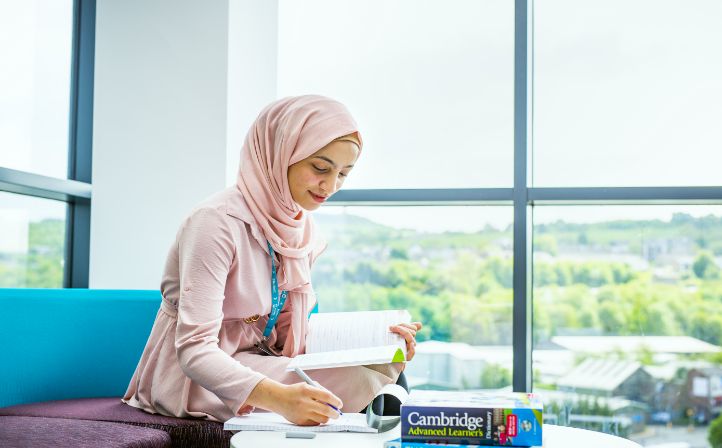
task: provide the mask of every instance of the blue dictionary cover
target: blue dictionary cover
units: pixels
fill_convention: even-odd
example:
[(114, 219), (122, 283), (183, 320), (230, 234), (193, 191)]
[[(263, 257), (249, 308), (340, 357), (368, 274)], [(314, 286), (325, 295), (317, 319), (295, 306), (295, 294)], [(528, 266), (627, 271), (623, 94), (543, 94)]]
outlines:
[(465, 445), (500, 445), (529, 446), (542, 445), (542, 427), (543, 405), (540, 399), (534, 394), (460, 391), (419, 391), (415, 390), (401, 407), (401, 438), (403, 442), (443, 443)]
[(401, 438), (397, 438), (384, 442), (383, 448), (475, 448), (479, 445), (470, 445), (448, 444), (429, 443), (417, 442), (403, 442)]

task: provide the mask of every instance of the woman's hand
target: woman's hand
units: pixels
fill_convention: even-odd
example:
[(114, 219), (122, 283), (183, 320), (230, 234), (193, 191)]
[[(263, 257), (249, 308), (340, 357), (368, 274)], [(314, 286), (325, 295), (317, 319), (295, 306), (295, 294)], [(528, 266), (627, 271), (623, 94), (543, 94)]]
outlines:
[(286, 386), (285, 398), (281, 403), (281, 408), (276, 411), (290, 421), (299, 425), (314, 426), (339, 417), (339, 413), (327, 404), (330, 404), (341, 410), (343, 405), (342, 401), (328, 390), (310, 385), (306, 383), (298, 383)]
[(339, 413), (327, 404), (330, 404), (341, 410), (343, 405), (342, 401), (328, 390), (310, 385), (306, 383), (298, 383), (290, 385), (282, 384), (265, 377), (253, 390), (246, 403), (264, 409), (278, 413), (294, 424), (308, 426), (315, 426), (339, 417)]
[(403, 323), (389, 327), (389, 330), (402, 336), (406, 342), (407, 353), (406, 360), (411, 361), (415, 354), (415, 350), (416, 342), (415, 337), (417, 333), (422, 327), (422, 322), (414, 322), (410, 323)]

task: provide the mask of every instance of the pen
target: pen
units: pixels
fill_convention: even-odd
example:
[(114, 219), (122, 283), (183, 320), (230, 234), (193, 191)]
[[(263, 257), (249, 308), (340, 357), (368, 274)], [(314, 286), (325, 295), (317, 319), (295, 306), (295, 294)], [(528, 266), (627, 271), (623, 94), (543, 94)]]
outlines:
[[(308, 384), (316, 387), (323, 388), (320, 385), (309, 377), (307, 375), (304, 371), (297, 367), (295, 368), (294, 369), (295, 373), (300, 377)], [(326, 404), (333, 409), (339, 413), (339, 415), (343, 415), (343, 414), (340, 409), (336, 408), (336, 407), (328, 403), (324, 403)]]

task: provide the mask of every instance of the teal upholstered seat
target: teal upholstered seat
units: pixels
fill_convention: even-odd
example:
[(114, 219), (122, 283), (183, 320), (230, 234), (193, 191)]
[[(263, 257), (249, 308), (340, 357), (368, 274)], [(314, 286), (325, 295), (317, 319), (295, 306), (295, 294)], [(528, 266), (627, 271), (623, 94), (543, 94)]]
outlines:
[(147, 339), (160, 303), (159, 291), (136, 290), (40, 289), (0, 289), (0, 407), (23, 403), (81, 397), (120, 397), (125, 391)]

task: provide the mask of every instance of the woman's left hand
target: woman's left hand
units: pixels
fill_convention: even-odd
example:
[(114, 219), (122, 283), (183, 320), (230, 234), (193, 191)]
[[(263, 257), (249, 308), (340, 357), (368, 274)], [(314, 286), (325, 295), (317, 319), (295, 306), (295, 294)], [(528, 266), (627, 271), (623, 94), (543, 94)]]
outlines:
[(407, 353), (406, 360), (411, 361), (415, 354), (415, 350), (416, 342), (415, 337), (417, 333), (422, 327), (422, 322), (413, 322), (411, 323), (403, 323), (391, 326), (389, 330), (402, 336), (406, 342)]

